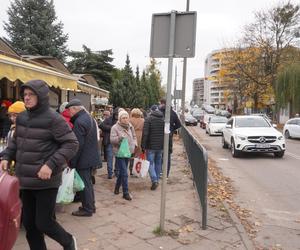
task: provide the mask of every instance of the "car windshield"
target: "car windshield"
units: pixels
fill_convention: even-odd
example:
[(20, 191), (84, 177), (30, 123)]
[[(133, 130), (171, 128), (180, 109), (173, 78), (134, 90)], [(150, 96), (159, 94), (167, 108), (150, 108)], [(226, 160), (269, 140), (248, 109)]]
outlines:
[(210, 122), (213, 123), (225, 123), (229, 120), (225, 117), (219, 116), (221, 117), (211, 117)]
[(185, 114), (185, 118), (188, 119), (194, 119), (194, 117), (190, 114)]
[(194, 110), (193, 113), (193, 115), (202, 115), (203, 113), (203, 111), (201, 110)]
[(236, 118), (235, 123), (235, 127), (266, 127), (270, 127), (270, 125), (264, 118), (260, 117), (248, 117), (246, 118)]

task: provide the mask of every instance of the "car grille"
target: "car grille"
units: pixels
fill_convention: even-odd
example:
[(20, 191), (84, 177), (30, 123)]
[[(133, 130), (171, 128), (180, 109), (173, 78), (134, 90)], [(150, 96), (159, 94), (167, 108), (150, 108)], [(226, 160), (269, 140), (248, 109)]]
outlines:
[(264, 153), (279, 152), (281, 151), (281, 148), (278, 146), (272, 146), (268, 148), (257, 148), (254, 146), (248, 145), (250, 146), (245, 146), (242, 150), (242, 151), (247, 152), (260, 152)]
[(276, 136), (250, 136), (247, 138), (249, 142), (257, 144), (260, 143), (272, 143), (276, 141), (277, 140)]

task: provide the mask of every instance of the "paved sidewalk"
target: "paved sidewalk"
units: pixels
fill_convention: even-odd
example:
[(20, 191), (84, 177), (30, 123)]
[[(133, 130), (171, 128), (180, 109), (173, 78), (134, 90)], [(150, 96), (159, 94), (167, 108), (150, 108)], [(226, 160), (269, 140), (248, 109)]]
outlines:
[[(172, 158), (171, 176), (168, 181), (167, 190), (166, 217), (166, 236), (157, 236), (152, 232), (159, 226), (161, 186), (155, 191), (150, 190), (151, 183), (149, 178), (143, 179), (129, 177), (129, 188), (133, 197), (133, 201), (127, 201), (122, 198), (122, 194), (117, 195), (113, 194), (115, 178), (111, 180), (107, 179), (105, 166), (99, 171), (96, 180), (95, 190), (97, 213), (92, 217), (77, 217), (71, 216), (71, 212), (77, 209), (80, 203), (66, 205), (63, 212), (58, 212), (57, 217), (60, 223), (71, 233), (75, 235), (80, 250), (98, 250), (103, 249), (107, 250), (124, 249), (140, 250), (161, 249), (169, 250), (200, 249), (247, 249), (238, 230), (236, 225), (226, 211), (220, 211), (213, 207), (208, 207), (208, 225), (207, 230), (201, 230), (201, 212), (196, 191), (193, 186), (190, 170), (187, 165), (182, 141), (176, 137), (174, 141), (174, 152)], [(24, 250), (29, 249), (25, 238), (25, 233), (22, 229), (13, 250)], [(47, 237), (47, 245), (49, 250), (56, 250), (63, 248)]]

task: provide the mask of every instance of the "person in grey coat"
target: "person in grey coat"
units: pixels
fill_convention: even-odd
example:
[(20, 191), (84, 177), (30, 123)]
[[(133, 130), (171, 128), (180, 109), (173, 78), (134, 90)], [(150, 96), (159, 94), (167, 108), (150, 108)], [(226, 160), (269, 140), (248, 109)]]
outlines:
[(77, 249), (75, 238), (63, 229), (54, 218), (54, 214), (58, 187), (60, 187), (63, 168), (67, 161), (73, 157), (76, 153), (78, 148), (78, 142), (75, 135), (61, 115), (51, 109), (49, 105), (49, 89), (46, 83), (41, 80), (32, 80), (21, 86), (21, 95), (24, 99), (26, 111), (20, 113), (16, 120), (16, 129), (13, 137), (10, 141), (7, 148), (3, 154), (3, 159), (0, 164), (0, 168), (6, 170), (10, 161), (15, 160), (15, 172), (20, 182), (20, 186), (22, 191), (23, 219), (23, 224), (26, 231), (26, 237), (31, 250), (39, 249), (43, 250), (47, 249), (44, 237), (45, 234), (62, 245), (65, 250), (72, 250)]
[(98, 145), (97, 126), (96, 122), (86, 110), (78, 99), (73, 99), (66, 105), (66, 109), (69, 109), (71, 117), (70, 121), (74, 124), (73, 130), (79, 142), (79, 148), (77, 154), (71, 159), (70, 164), (71, 168), (75, 168), (84, 182), (85, 186), (84, 190), (79, 193), (80, 199), (83, 205), (76, 211), (72, 212), (72, 215), (77, 216), (91, 216), (96, 211), (95, 204), (95, 199), (93, 186), (92, 181), (92, 174), (93, 170), (101, 166), (102, 162), (101, 163), (100, 152)]

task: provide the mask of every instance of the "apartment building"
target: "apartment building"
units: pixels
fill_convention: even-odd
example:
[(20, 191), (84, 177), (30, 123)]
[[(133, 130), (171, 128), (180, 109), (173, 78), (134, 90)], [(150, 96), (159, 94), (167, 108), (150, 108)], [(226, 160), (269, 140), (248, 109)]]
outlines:
[(226, 83), (220, 82), (219, 73), (222, 68), (222, 63), (224, 66), (224, 54), (231, 51), (225, 50), (215, 50), (207, 56), (205, 61), (204, 82), (204, 98), (206, 101), (205, 103), (210, 105), (216, 108), (224, 109), (228, 106), (229, 102), (225, 97), (224, 94), (227, 89)]
[(192, 100), (194, 105), (198, 105), (200, 107), (205, 102), (204, 95), (204, 78), (197, 78), (193, 80), (193, 93)]

